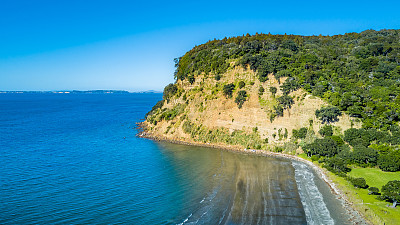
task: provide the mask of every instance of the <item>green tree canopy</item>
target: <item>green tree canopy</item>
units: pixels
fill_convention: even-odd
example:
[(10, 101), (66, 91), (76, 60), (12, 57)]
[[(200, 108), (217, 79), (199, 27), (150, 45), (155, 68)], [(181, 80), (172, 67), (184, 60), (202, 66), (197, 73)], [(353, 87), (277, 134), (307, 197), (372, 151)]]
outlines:
[(170, 98), (176, 94), (178, 90), (175, 84), (169, 83), (171, 84), (169, 84), (164, 88), (163, 95), (164, 100), (170, 101), (169, 100)]
[(331, 125), (326, 125), (324, 126), (318, 131), (321, 136), (326, 137), (332, 136), (333, 134), (333, 130)]
[(239, 91), (236, 98), (235, 99), (235, 103), (237, 103), (239, 109), (242, 108), (243, 103), (245, 102), (247, 98), (247, 94), (246, 91), (242, 90), (240, 91)]
[(316, 110), (315, 114), (322, 122), (323, 123), (330, 123), (339, 121), (338, 115), (339, 116), (343, 115), (342, 114), (342, 113), (337, 107), (333, 106), (329, 106), (327, 107), (323, 107), (319, 110)]
[(394, 181), (390, 181), (385, 185), (383, 186), (381, 190), (382, 194), (383, 197), (393, 202), (393, 207), (395, 207), (400, 200), (400, 181), (398, 180), (392, 180)]
[(231, 98), (232, 96), (233, 90), (235, 89), (235, 85), (232, 83), (224, 85), (223, 90), (224, 95), (228, 98)]

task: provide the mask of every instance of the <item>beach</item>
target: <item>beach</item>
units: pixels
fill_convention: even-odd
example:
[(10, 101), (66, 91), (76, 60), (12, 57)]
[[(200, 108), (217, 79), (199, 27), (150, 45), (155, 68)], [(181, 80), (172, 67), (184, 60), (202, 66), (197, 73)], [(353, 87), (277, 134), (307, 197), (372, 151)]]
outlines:
[(283, 158), (300, 162), (305, 164), (314, 170), (319, 177), (328, 185), (332, 194), (336, 196), (336, 198), (340, 200), (343, 207), (350, 218), (350, 222), (353, 224), (371, 224), (362, 214), (353, 207), (353, 203), (349, 201), (347, 196), (344, 193), (329, 177), (328, 173), (329, 173), (326, 169), (322, 168), (310, 161), (295, 155), (273, 152), (264, 150), (248, 149), (244, 148), (240, 146), (234, 146), (223, 144), (208, 143), (204, 143), (192, 141), (170, 139), (154, 135), (150, 132), (146, 132), (144, 124), (141, 123), (137, 125), (140, 131), (138, 133), (138, 137), (150, 139), (159, 142), (166, 142), (178, 144), (187, 145), (206, 147), (212, 148), (223, 149), (223, 150), (236, 152), (242, 154), (257, 155), (261, 156)]

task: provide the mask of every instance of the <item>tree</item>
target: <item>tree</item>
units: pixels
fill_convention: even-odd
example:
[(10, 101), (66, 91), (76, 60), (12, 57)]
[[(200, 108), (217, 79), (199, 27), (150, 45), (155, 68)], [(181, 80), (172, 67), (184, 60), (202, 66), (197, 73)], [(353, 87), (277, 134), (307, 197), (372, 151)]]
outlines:
[(393, 207), (396, 207), (398, 201), (400, 201), (400, 181), (398, 180), (392, 180), (394, 181), (390, 181), (385, 185), (383, 186), (381, 190), (382, 194), (383, 197), (393, 202)]
[(323, 123), (330, 123), (339, 121), (338, 115), (339, 116), (343, 115), (342, 114), (340, 110), (337, 107), (333, 106), (329, 106), (327, 107), (323, 107), (319, 110), (316, 110), (315, 114), (322, 122)]
[(343, 175), (351, 171), (351, 169), (347, 167), (347, 165), (346, 160), (343, 159), (339, 157), (336, 156), (325, 160), (324, 167), (331, 171), (332, 172), (339, 175)]
[(169, 84), (164, 88), (163, 95), (164, 100), (168, 100), (166, 101), (168, 102), (170, 98), (176, 94), (178, 89), (174, 84), (171, 83)]
[(324, 126), (318, 131), (321, 136), (326, 137), (332, 136), (333, 134), (333, 130), (331, 125), (326, 125)]
[(352, 146), (361, 145), (366, 147), (369, 146), (369, 137), (368, 133), (361, 129), (350, 128), (344, 132), (344, 140), (350, 144)]
[(282, 92), (286, 95), (290, 93), (292, 91), (293, 91), (297, 90), (300, 86), (297, 81), (293, 78), (288, 78), (288, 80), (287, 78), (283, 84), (282, 84), (281, 88)]
[(369, 192), (368, 195), (379, 195), (380, 193), (379, 194), (379, 189), (376, 187), (370, 187), (368, 188)]
[(350, 178), (350, 182), (356, 187), (358, 188), (362, 188), (364, 189), (368, 187), (364, 178)]
[(239, 91), (235, 100), (235, 103), (237, 103), (239, 109), (242, 108), (243, 103), (245, 102), (247, 98), (247, 94), (246, 91), (242, 90), (240, 91)]
[(354, 150), (352, 156), (353, 161), (357, 164), (363, 166), (375, 166), (377, 162), (378, 158), (378, 154), (376, 150), (374, 149), (365, 147), (361, 145), (356, 145), (354, 148)]
[(316, 139), (313, 143), (305, 145), (304, 148), (304, 149), (309, 157), (311, 157), (313, 155), (318, 155), (323, 156), (332, 157), (338, 153), (338, 149), (336, 143), (336, 142), (329, 138), (325, 138), (323, 139)]
[(229, 83), (231, 84), (224, 85), (223, 90), (224, 95), (228, 98), (231, 98), (232, 96), (233, 90), (235, 89), (235, 85), (233, 83)]
[(306, 136), (308, 131), (307, 128), (303, 127), (304, 128), (301, 128), (298, 130), (293, 129), (292, 132), (292, 136), (297, 139), (297, 138), (304, 139)]
[(269, 89), (273, 96), (275, 96), (275, 95), (277, 92), (277, 88), (272, 86), (271, 85), (270, 89)]
[(380, 154), (378, 158), (378, 165), (381, 170), (391, 172), (399, 171), (400, 169), (400, 158), (397, 154), (393, 153), (389, 153), (387, 154)]
[(291, 107), (294, 103), (293, 98), (287, 95), (283, 95), (283, 96), (278, 97), (278, 99), (277, 99), (279, 103), (283, 108), (284, 109), (286, 109), (291, 108)]

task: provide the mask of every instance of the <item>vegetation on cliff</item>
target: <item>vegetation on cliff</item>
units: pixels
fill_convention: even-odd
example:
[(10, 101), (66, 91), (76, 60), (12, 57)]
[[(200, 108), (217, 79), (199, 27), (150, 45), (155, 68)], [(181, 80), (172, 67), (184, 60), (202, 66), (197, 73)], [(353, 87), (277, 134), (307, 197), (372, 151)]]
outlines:
[[(255, 34), (210, 41), (194, 48), (181, 57), (175, 59), (176, 69), (175, 73), (176, 83), (168, 85), (164, 90), (164, 98), (148, 114), (146, 118), (152, 129), (170, 137), (206, 143), (219, 143), (280, 152), (297, 153), (303, 152), (314, 161), (321, 163), (324, 167), (345, 179), (356, 187), (361, 189), (370, 188), (370, 192), (382, 199), (395, 202), (392, 194), (379, 195), (379, 188), (367, 178), (350, 176), (352, 168), (378, 168), (383, 171), (395, 172), (400, 170), (400, 30), (368, 30), (363, 32), (331, 36), (312, 36)], [(302, 121), (295, 125), (287, 121)], [(339, 122), (347, 122), (348, 126), (339, 125)], [(388, 184), (391, 188), (396, 182)]]

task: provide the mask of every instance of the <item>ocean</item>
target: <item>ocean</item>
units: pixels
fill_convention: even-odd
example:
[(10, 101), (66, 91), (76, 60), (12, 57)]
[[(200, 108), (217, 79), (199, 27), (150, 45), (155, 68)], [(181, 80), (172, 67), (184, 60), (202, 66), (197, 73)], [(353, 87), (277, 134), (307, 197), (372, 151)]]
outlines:
[(158, 142), (137, 137), (136, 123), (143, 121), (145, 115), (158, 100), (162, 99), (162, 94), (74, 94), (24, 93), (20, 94), (0, 94), (0, 224), (348, 224), (348, 217), (339, 201), (330, 191), (328, 186), (305, 164), (284, 159), (241, 154), (223, 150)]

